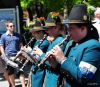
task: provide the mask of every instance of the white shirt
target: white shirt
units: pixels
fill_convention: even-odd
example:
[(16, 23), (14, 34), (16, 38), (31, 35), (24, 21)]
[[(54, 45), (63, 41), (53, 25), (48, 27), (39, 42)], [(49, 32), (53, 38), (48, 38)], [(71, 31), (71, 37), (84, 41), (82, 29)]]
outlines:
[(93, 25), (97, 30), (99, 34), (99, 42), (100, 40), (100, 20), (97, 20), (96, 23), (93, 24)]

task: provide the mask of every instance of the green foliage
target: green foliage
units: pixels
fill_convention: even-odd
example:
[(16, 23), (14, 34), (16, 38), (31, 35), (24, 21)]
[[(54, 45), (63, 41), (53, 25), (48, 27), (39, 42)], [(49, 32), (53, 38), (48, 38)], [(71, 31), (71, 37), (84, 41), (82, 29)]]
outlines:
[(68, 11), (69, 14), (70, 12), (70, 11), (72, 8), (74, 4), (78, 3), (79, 0), (65, 0), (64, 3), (65, 1)]
[[(68, 11), (68, 13), (69, 13), (71, 9), (73, 6), (73, 5), (82, 3), (84, 0), (21, 0), (21, 5), (23, 9), (26, 9), (32, 7), (37, 3), (41, 3), (46, 11), (45, 12), (46, 17), (48, 13), (52, 11), (58, 11), (63, 14), (64, 12), (64, 6), (66, 6)], [(100, 0), (88, 0), (88, 2), (86, 2), (86, 4), (88, 8), (88, 13), (91, 14), (95, 11), (91, 10), (90, 6), (92, 6), (96, 7), (100, 6)]]
[[(55, 11), (61, 13), (63, 16), (64, 12), (64, 9), (67, 9), (67, 16), (69, 14), (73, 6), (73, 5), (78, 4), (84, 3), (83, 2), (83, 0), (21, 0), (21, 5), (24, 11), (25, 10), (28, 8), (33, 8), (36, 3), (41, 3), (43, 5), (43, 9), (45, 9), (45, 11), (44, 15), (45, 13), (44, 17), (46, 17), (47, 16), (49, 12)], [(88, 14), (91, 15), (92, 14), (93, 15), (94, 14), (94, 10), (90, 8), (93, 6), (94, 7), (100, 7), (100, 0), (87, 0), (89, 1), (85, 3), (87, 6)], [(29, 27), (23, 26), (24, 30), (27, 31), (31, 29), (30, 25)]]
[(96, 7), (100, 7), (100, 0), (88, 0), (88, 2), (91, 6), (92, 5)]
[(23, 10), (24, 10), (28, 8), (33, 4), (33, 0), (21, 0), (21, 6)]

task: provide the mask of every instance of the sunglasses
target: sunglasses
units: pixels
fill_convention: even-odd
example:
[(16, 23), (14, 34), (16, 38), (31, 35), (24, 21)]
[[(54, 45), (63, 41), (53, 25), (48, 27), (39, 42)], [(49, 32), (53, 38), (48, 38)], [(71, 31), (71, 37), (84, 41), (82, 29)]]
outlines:
[(11, 28), (15, 26), (13, 25), (8, 26), (11, 27)]

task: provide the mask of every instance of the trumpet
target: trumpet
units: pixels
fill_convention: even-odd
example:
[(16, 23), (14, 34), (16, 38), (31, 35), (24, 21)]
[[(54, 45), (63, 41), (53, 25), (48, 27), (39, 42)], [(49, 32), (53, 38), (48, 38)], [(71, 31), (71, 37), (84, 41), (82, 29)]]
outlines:
[[(22, 48), (16, 55), (14, 59), (10, 61), (13, 61), (11, 62), (10, 63), (14, 62), (12, 63), (16, 63), (15, 62), (19, 56), (23, 54), (25, 58), (27, 58), (25, 62), (21, 68), (17, 67), (14, 67), (18, 69), (18, 70), (22, 70), (27, 63), (28, 62), (27, 59), (35, 63), (36, 62), (37, 64), (37, 61), (32, 59), (28, 54), (27, 56), (27, 54)], [(34, 37), (32, 37), (30, 41), (27, 43), (26, 47), (28, 47), (30, 43), (34, 40)]]
[[(22, 50), (21, 54), (22, 52), (25, 57), (26, 58), (27, 58), (23, 65), (20, 69), (20, 70), (24, 70), (23, 69), (29, 61), (33, 63), (35, 65), (36, 65), (38, 64), (38, 60), (32, 56), (34, 55), (32, 54), (30, 54), (26, 52), (23, 50)], [(40, 47), (44, 40), (45, 40), (47, 36), (46, 33), (41, 41), (40, 39), (40, 44), (39, 42), (38, 47)]]
[(30, 45), (30, 43), (36, 38), (32, 37), (30, 41), (27, 43), (26, 47)]
[[(21, 49), (17, 54), (14, 59), (13, 61), (14, 61), (21, 55), (23, 50)], [(30, 41), (27, 43), (26, 47), (28, 47), (30, 43), (34, 40), (34, 37), (32, 37)]]
[[(45, 62), (51, 55), (52, 51), (52, 48), (49, 52), (47, 52), (45, 56), (40, 62), (34, 69), (32, 72), (35, 74), (37, 71)], [(66, 35), (66, 36), (62, 41), (62, 42), (58, 44), (58, 46), (62, 46), (66, 40), (67, 43), (70, 39), (70, 35)]]
[(23, 71), (23, 69), (29, 61), (36, 65), (38, 64), (38, 61), (34, 58), (33, 57), (33, 56), (23, 50), (22, 53), (26, 59), (22, 66), (22, 68), (21, 66), (19, 70)]
[[(28, 77), (28, 82), (27, 87), (31, 87), (31, 82), (32, 78), (31, 80), (32, 72), (32, 66)], [(45, 34), (43, 38), (40, 42), (37, 47), (40, 47), (44, 40), (46, 39), (47, 35)], [(37, 67), (38, 64), (39, 63), (35, 64)], [(33, 55), (32, 53), (31, 55)], [(33, 50), (34, 50), (34, 49), (33, 48)], [(34, 59), (35, 59), (35, 58), (34, 57)]]

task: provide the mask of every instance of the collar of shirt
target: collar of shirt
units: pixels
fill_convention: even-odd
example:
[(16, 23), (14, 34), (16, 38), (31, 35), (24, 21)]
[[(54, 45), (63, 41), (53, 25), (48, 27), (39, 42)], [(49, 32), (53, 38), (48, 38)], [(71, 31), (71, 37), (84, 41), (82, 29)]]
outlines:
[(7, 35), (13, 36), (15, 34), (11, 33), (13, 34), (9, 33), (9, 31), (7, 31), (6, 34)]

